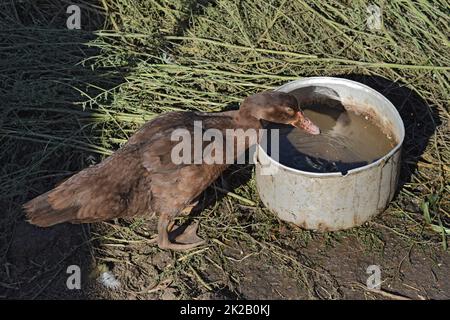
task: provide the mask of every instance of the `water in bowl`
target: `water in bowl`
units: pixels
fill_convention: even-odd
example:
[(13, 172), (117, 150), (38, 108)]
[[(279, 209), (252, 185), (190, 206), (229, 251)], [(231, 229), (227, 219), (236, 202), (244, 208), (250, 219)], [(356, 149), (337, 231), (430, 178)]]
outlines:
[[(396, 140), (384, 132), (366, 116), (349, 111), (341, 105), (332, 104), (319, 102), (303, 106), (304, 114), (321, 128), (321, 135), (310, 135), (301, 130), (288, 125), (282, 125), (270, 123), (265, 126), (269, 129), (279, 129), (280, 140), (279, 151), (279, 161), (284, 165), (304, 171), (325, 173), (326, 172), (340, 172), (345, 173), (349, 170), (372, 163), (385, 155), (396, 145)], [(271, 150), (270, 143), (268, 150)]]

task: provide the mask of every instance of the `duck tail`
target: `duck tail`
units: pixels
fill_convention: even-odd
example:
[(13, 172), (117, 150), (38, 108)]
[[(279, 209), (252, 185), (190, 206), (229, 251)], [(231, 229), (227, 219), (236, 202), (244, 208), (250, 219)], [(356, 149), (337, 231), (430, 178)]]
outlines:
[(78, 209), (77, 207), (72, 207), (70, 206), (59, 209), (55, 209), (51, 204), (49, 200), (49, 195), (55, 190), (50, 190), (50, 191), (35, 198), (24, 204), (23, 206), (29, 223), (42, 227), (48, 227), (57, 224), (70, 221), (75, 220)]

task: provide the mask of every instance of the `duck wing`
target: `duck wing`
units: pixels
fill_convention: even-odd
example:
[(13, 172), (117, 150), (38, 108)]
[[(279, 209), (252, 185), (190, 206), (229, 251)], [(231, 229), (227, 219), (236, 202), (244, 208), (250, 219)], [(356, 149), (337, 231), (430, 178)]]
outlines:
[[(29, 201), (23, 206), (30, 223), (45, 227), (68, 221), (75, 223), (100, 221), (120, 217), (148, 213), (152, 208), (153, 197), (151, 190), (152, 177), (162, 174), (166, 175), (165, 179), (173, 178), (184, 165), (177, 165), (170, 161), (170, 152), (176, 141), (171, 141), (170, 132), (177, 128), (183, 128), (190, 122), (193, 115), (189, 112), (164, 114), (147, 123), (131, 137), (124, 146), (100, 163), (85, 169), (74, 175), (53, 189)], [(171, 177), (166, 176), (171, 173)]]

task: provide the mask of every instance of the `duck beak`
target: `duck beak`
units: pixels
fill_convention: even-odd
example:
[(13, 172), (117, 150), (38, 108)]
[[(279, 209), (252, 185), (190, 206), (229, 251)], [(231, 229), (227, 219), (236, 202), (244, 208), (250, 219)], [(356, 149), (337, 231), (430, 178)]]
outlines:
[(303, 112), (302, 111), (298, 111), (296, 115), (296, 120), (294, 120), (291, 124), (296, 127), (301, 129), (312, 135), (316, 135), (320, 134), (320, 130), (319, 127), (314, 124), (311, 120), (304, 116)]

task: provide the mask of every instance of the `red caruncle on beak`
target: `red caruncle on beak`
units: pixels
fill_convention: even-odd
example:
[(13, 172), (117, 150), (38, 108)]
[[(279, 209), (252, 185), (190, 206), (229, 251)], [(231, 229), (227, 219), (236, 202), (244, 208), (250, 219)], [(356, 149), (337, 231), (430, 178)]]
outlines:
[(320, 128), (313, 123), (310, 119), (305, 116), (304, 116), (303, 112), (299, 111), (296, 114), (296, 120), (295, 120), (290, 124), (292, 125), (303, 130), (308, 133), (313, 135), (317, 135), (320, 134)]

